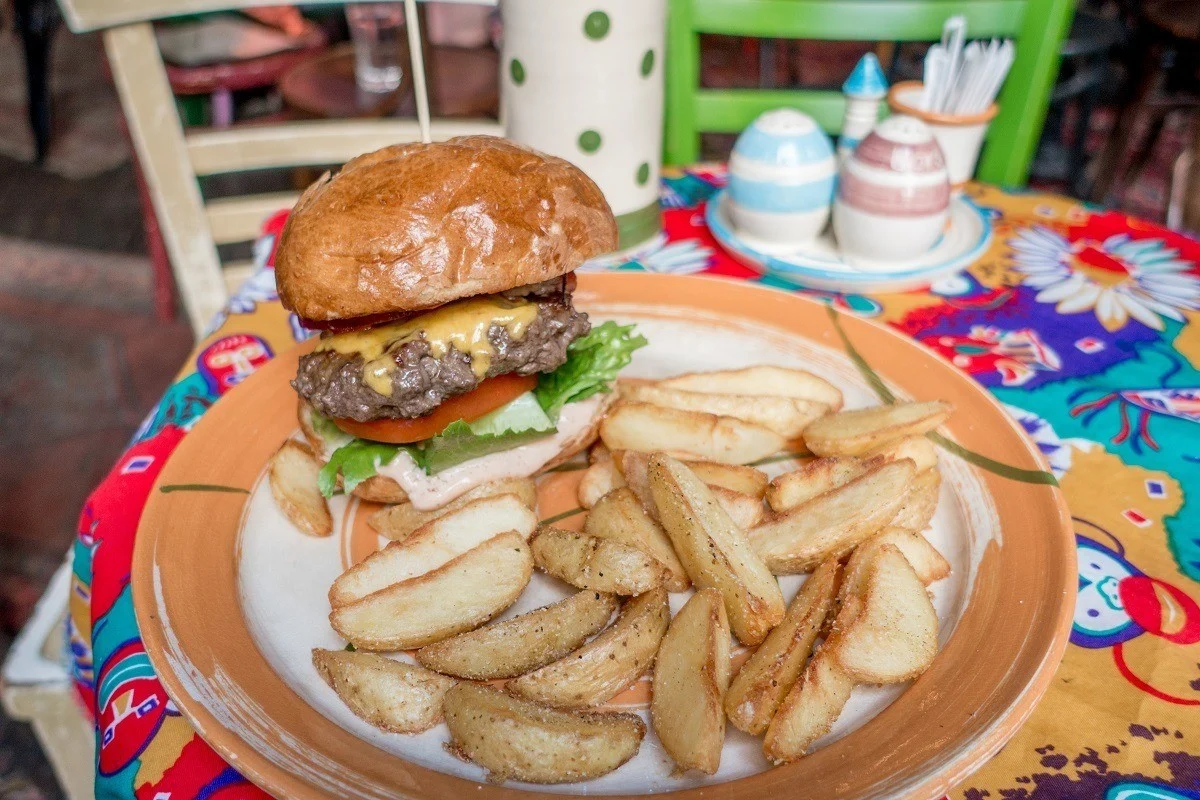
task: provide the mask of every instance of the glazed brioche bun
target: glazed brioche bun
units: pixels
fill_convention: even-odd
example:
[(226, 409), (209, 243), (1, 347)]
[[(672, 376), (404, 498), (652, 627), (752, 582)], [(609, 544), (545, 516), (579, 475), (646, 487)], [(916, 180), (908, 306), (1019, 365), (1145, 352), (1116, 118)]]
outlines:
[[(555, 457), (540, 468), (539, 472), (558, 466), (588, 447), (598, 439), (600, 425), (605, 414), (617, 399), (618, 393), (614, 391), (602, 397), (588, 425), (566, 442)], [(363, 500), (385, 504), (395, 504), (407, 501), (407, 494), (395, 480), (381, 475), (375, 475), (357, 485), (351, 493)], [(313, 424), (312, 415), (313, 409), (304, 399), (300, 397), (297, 414), (301, 432), (309, 446), (320, 461), (326, 462), (327, 444)]]
[(600, 189), (582, 171), (563, 159), (547, 156), (498, 137), (468, 136), (437, 143), (414, 143), (392, 146), (355, 158), (335, 174), (325, 174), (304, 192), (287, 220), (274, 260), (281, 303), (304, 319), (317, 323), (429, 309), (460, 298), (497, 292), (562, 276), (592, 257), (610, 252), (617, 247), (617, 223)]

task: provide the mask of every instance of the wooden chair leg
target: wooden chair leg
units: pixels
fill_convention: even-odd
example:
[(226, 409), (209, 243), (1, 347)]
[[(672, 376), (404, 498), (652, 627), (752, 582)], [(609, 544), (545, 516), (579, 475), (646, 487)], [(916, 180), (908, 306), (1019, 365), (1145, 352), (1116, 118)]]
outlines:
[(49, 143), (51, 124), (51, 105), (47, 77), (52, 43), (55, 32), (61, 19), (56, 4), (48, 0), (16, 0), (14, 7), (16, 20), (22, 39), (24, 52), (29, 120), (35, 143), (35, 161), (40, 165), (44, 160)]
[(1172, 228), (1196, 233), (1200, 231), (1200, 118), (1193, 121), (1193, 132), (1189, 148), (1184, 150), (1176, 160), (1171, 176), (1166, 224)]

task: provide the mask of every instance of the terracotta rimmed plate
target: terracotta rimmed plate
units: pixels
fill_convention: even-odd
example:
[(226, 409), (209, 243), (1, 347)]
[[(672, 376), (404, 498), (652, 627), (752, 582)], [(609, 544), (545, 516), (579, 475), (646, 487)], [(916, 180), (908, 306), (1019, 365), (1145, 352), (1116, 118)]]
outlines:
[[(143, 516), (134, 555), (133, 590), (137, 616), (150, 658), (174, 702), (204, 738), (252, 780), (280, 798), (517, 798), (537, 790), (557, 797), (588, 793), (630, 797), (656, 791), (682, 798), (792, 797), (800, 786), (806, 798), (937, 797), (980, 765), (1013, 734), (1047, 688), (1067, 642), (1075, 593), (1075, 549), (1059, 490), (1010, 480), (942, 454), (943, 492), (930, 537), (953, 563), (955, 575), (933, 587), (941, 625), (942, 652), (930, 670), (910, 687), (859, 688), (839, 723), (815, 753), (792, 765), (768, 770), (757, 741), (730, 728), (720, 772), (712, 778), (676, 778), (652, 734), (635, 760), (598, 782), (558, 787), (482, 784), (483, 772), (444, 753), (444, 727), (413, 738), (378, 732), (351, 716), (317, 677), (308, 660), (309, 648), (342, 646), (325, 621), (327, 587), (340, 570), (380, 544), (364, 523), (367, 507), (355, 501), (335, 503), (336, 535), (314, 540), (290, 528), (275, 509), (261, 475), (271, 454), (296, 429), (290, 380), (303, 347), (275, 359), (208, 411), (165, 466)], [(718, 279), (622, 273), (581, 275), (576, 300), (595, 317), (636, 321), (652, 343), (637, 354), (628, 374), (639, 377), (758, 363), (803, 365), (840, 385), (850, 408), (878, 402), (851, 362), (824, 307), (798, 296)], [(1044, 468), (1036, 447), (987, 392), (938, 357), (884, 326), (843, 315), (842, 326), (858, 351), (900, 397), (952, 400), (958, 410), (944, 432), (969, 450), (1026, 470)], [(572, 507), (579, 472), (556, 472), (542, 480), (539, 501), (543, 518)], [(514, 612), (542, 604), (564, 592), (545, 578), (533, 582)], [(646, 697), (643, 683), (614, 699), (617, 706), (640, 709)], [(235, 487), (243, 492), (160, 489), (181, 484)], [(789, 598), (800, 579), (782, 582)]]

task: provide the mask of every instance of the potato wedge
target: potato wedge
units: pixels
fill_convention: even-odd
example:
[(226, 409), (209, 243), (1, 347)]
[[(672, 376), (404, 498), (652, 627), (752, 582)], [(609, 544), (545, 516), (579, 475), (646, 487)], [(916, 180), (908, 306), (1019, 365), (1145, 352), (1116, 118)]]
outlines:
[(710, 486), (709, 489), (713, 496), (739, 528), (744, 531), (756, 526), (762, 522), (766, 514), (766, 508), (760, 498), (718, 486)]
[(384, 504), (400, 504), (408, 501), (408, 495), (398, 483), (393, 479), (379, 475), (373, 475), (360, 483), (351, 491), (352, 495), (369, 502)]
[(583, 530), (586, 534), (616, 541), (641, 549), (665, 567), (669, 573), (665, 579), (665, 587), (670, 591), (685, 591), (690, 585), (690, 581), (666, 533), (649, 515), (630, 487), (622, 487), (607, 494), (592, 508), (586, 519)]
[(924, 585), (928, 585), (951, 575), (951, 565), (941, 553), (920, 533), (911, 530), (887, 526), (871, 540), (893, 545), (905, 556)]
[(890, 522), (903, 502), (914, 473), (912, 461), (903, 460), (880, 465), (842, 486), (819, 496), (748, 531), (753, 549), (775, 574), (796, 574), (810, 571), (828, 558), (840, 558)]
[(678, 460), (663, 454), (656, 454), (649, 462), (649, 479), (654, 499), (666, 530), (685, 569), (697, 588), (713, 587), (721, 592), (733, 631), (745, 645), (759, 644), (771, 629), (783, 619), (785, 607), (777, 581), (750, 545), (746, 535), (733, 521), (713, 496), (712, 491)]
[(600, 435), (609, 449), (649, 451), (683, 451), (701, 458), (732, 464), (744, 464), (766, 457), (782, 449), (786, 443), (785, 438), (768, 429), (734, 418), (699, 412), (665, 408), (642, 403), (621, 403), (602, 421)]
[(724, 698), (729, 684), (730, 664), (730, 631), (724, 602), (718, 590), (705, 587), (692, 596), (672, 621), (660, 648), (653, 678), (651, 709), (652, 725), (664, 748), (676, 763), (680, 772), (695, 769), (711, 775), (719, 768), (725, 732)]
[(719, 487), (761, 499), (764, 495), (768, 484), (768, 479), (765, 473), (754, 467), (699, 460), (682, 459), (685, 464), (704, 482), (712, 488)]
[(862, 455), (862, 459), (868, 459), (878, 457), (886, 461), (891, 461), (907, 458), (913, 461), (918, 473), (928, 469), (935, 469), (938, 463), (937, 448), (929, 438), (922, 436), (911, 436), (891, 441), (871, 449)]
[(907, 681), (919, 675), (932, 663), (937, 651), (938, 619), (925, 587), (911, 565), (898, 548), (886, 543), (880, 547), (868, 567), (862, 604), (843, 630), (835, 631), (833, 656), (844, 671), (859, 682), (880, 684)]
[(666, 590), (658, 588), (627, 601), (616, 621), (588, 643), (557, 660), (508, 682), (505, 689), (516, 696), (555, 707), (582, 708), (606, 702), (635, 681), (652, 665), (670, 620), (670, 613)]
[(589, 589), (628, 596), (639, 595), (665, 583), (670, 572), (660, 562), (642, 549), (619, 541), (593, 536), (583, 532), (568, 531), (543, 525), (531, 540), (530, 544), (535, 563), (540, 569), (580, 589)]
[(537, 516), (513, 494), (502, 494), (473, 501), (424, 525), (404, 540), (390, 543), (347, 570), (335, 580), (329, 591), (329, 603), (335, 608), (348, 604), (375, 592), (434, 570), (502, 532), (514, 531), (527, 539), (537, 526)]
[(354, 602), (334, 608), (329, 617), (331, 627), (361, 650), (392, 651), (417, 648), (479, 626), (512, 604), (526, 587), (532, 574), (533, 560), (524, 538), (514, 531), (496, 536), (428, 573), (378, 591)]
[(297, 441), (290, 439), (285, 441), (272, 457), (269, 466), (269, 481), (272, 494), (278, 506), (291, 523), (304, 533), (313, 536), (324, 537), (332, 534), (332, 518), (325, 500), (318, 488), (317, 479), (322, 465), (309, 447)]
[(788, 397), (819, 402), (829, 406), (834, 411), (841, 409), (843, 400), (840, 390), (824, 379), (803, 370), (763, 365), (734, 370), (719, 371), (681, 375), (658, 382), (660, 387), (718, 394)]
[(789, 397), (762, 395), (716, 394), (670, 388), (660, 385), (635, 384), (621, 387), (622, 398), (631, 401), (687, 411), (702, 412), (736, 418), (769, 429), (787, 439), (797, 438), (812, 421), (830, 412), (830, 405), (816, 401)]
[(523, 504), (536, 513), (537, 499), (537, 489), (533, 478), (504, 478), (477, 486), (449, 503), (435, 510), (423, 511), (414, 508), (410, 502), (390, 506), (375, 512), (368, 518), (368, 523), (377, 533), (395, 541), (402, 541), (423, 525), (480, 499), (507, 494), (515, 494)]
[(445, 693), (455, 684), (455, 680), (415, 665), (399, 662), (377, 654), (339, 650), (312, 649), (312, 661), (317, 672), (354, 714), (370, 724), (385, 731), (412, 734), (427, 730), (443, 720), (442, 703)]
[(772, 480), (766, 491), (766, 499), (773, 510), (780, 513), (788, 511), (824, 493), (837, 488), (860, 476), (879, 463), (853, 457), (829, 457), (813, 459), (795, 470), (781, 475)]
[(807, 665), (799, 682), (795, 684), (786, 696), (768, 727), (763, 742), (763, 752), (767, 759), (777, 765), (793, 761), (803, 756), (812, 743), (828, 732), (841, 713), (850, 696), (854, 682), (833, 657), (828, 643), (820, 648)]
[(614, 461), (610, 458), (592, 464), (585, 470), (578, 488), (578, 497), (581, 507), (589, 509), (596, 505), (603, 496), (615, 489), (625, 486), (625, 481)]
[(824, 456), (843, 455), (862, 455), (875, 448), (901, 438), (923, 435), (944, 423), (949, 417), (953, 409), (951, 404), (941, 401), (931, 401), (916, 403), (899, 403), (831, 414), (812, 423), (804, 432), (804, 442), (813, 453)]
[(416, 654), (417, 661), (424, 666), (441, 673), (474, 680), (490, 680), (513, 677), (553, 662), (580, 646), (591, 636), (605, 627), (619, 604), (616, 595), (586, 590), (553, 604), (422, 647)]
[(823, 563), (807, 580), (788, 608), (783, 620), (743, 665), (733, 679), (725, 699), (725, 707), (728, 718), (735, 727), (748, 733), (759, 735), (765, 731), (784, 697), (800, 677), (824, 621), (832, 608), (837, 586), (839, 563), (832, 559)]
[(645, 725), (637, 715), (568, 712), (545, 707), (484, 685), (461, 682), (447, 693), (444, 704), (446, 722), (450, 731), (449, 749), (487, 769), (491, 781), (518, 780), (541, 784), (575, 782), (593, 779), (615, 770), (636, 754), (645, 735)]
[(922, 531), (928, 526), (936, 511), (939, 499), (941, 480), (940, 472), (933, 469), (928, 469), (916, 475), (912, 481), (903, 503), (890, 523), (894, 526), (916, 531)]
[(588, 449), (587, 460), (589, 465), (608, 460), (612, 460), (612, 454), (602, 442), (597, 441)]

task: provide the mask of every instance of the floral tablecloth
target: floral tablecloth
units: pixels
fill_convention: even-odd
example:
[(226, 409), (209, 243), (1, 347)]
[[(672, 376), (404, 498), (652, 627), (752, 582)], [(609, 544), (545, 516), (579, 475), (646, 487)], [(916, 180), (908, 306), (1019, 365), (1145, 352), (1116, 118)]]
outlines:
[[(1008, 800), (1177, 800), (1200, 795), (1200, 243), (1154, 225), (1050, 195), (1008, 193), (976, 184), (967, 193), (992, 216), (995, 234), (991, 249), (964, 274), (919, 292), (873, 296), (814, 294), (825, 302), (894, 326), (970, 373), (1006, 405), (1044, 451), (1073, 512), (1079, 557), (1079, 598), (1068, 650), (1053, 685), (1023, 730), (988, 764), (951, 794), (954, 798)], [(263, 266), (236, 295), (80, 515), (68, 633), (79, 692), (97, 722), (97, 797), (161, 800), (250, 798), (264, 795), (210, 750), (175, 708), (157, 681), (138, 634), (128, 584), (135, 529), (152, 483), (170, 453), (208, 406), (270, 358), (309, 334), (277, 302), (269, 259), (285, 214), (269, 219), (256, 255)], [(739, 265), (721, 250), (704, 226), (703, 204), (724, 181), (724, 170), (714, 167), (669, 173), (663, 183), (665, 234), (637, 258), (608, 268), (721, 275), (791, 288)]]

